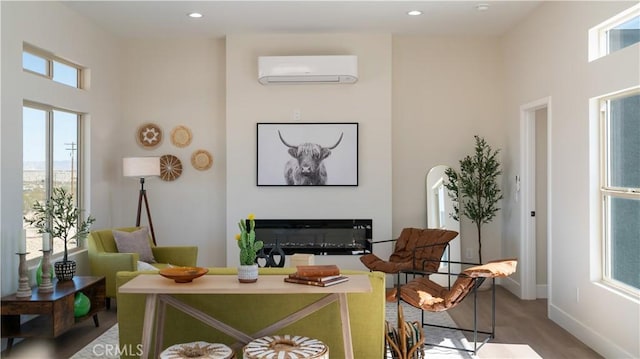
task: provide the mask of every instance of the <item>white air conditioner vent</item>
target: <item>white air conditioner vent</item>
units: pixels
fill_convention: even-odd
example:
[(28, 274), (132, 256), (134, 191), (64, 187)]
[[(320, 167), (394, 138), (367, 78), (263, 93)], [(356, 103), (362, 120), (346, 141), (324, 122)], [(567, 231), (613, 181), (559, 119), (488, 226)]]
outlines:
[(258, 57), (258, 80), (262, 85), (273, 84), (288, 84), (321, 83), (348, 84), (354, 83), (358, 80), (357, 63), (357, 56), (349, 55), (341, 55), (337, 56), (262, 56)]

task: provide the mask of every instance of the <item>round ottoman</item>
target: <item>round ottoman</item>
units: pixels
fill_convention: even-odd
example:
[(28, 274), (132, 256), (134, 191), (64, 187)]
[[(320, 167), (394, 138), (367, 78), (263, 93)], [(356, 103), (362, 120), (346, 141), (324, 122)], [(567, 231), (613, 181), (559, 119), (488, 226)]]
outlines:
[(329, 359), (329, 351), (327, 346), (319, 340), (300, 336), (284, 335), (274, 335), (272, 336), (267, 336), (256, 339), (246, 345), (243, 349), (243, 359), (265, 359), (269, 358), (288, 359)]
[(199, 341), (196, 342), (172, 345), (166, 349), (160, 354), (159, 359), (166, 359), (201, 358), (208, 359), (230, 359), (235, 358), (235, 355), (231, 348), (223, 344)]

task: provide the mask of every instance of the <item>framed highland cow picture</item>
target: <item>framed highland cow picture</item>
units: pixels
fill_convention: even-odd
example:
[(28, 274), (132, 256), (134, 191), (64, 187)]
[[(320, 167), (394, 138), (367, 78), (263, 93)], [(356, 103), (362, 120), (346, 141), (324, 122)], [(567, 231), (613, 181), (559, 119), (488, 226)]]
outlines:
[(358, 186), (358, 123), (257, 123), (257, 186)]

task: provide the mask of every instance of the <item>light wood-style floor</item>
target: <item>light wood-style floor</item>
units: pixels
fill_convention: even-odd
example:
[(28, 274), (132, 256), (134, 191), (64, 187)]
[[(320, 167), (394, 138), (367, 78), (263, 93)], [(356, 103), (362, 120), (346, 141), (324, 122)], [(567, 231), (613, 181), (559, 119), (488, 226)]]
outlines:
[[(482, 348), (479, 352), (480, 358), (486, 358), (483, 351), (494, 350), (493, 345), (497, 346), (501, 343), (516, 344), (527, 344), (540, 356), (544, 358), (576, 358), (585, 359), (602, 357), (559, 326), (547, 318), (547, 301), (543, 299), (528, 301), (523, 301), (501, 287), (497, 287), (496, 294), (496, 338), (489, 343), (493, 346)], [(87, 320), (79, 324), (55, 340), (46, 341), (54, 353), (54, 358), (64, 359), (68, 358), (99, 336), (117, 322), (116, 310), (117, 306), (116, 300), (112, 300), (111, 310), (99, 313), (100, 327), (93, 327), (93, 320)], [(468, 328), (472, 327), (473, 300), (470, 296), (449, 312), (458, 325)], [(480, 291), (479, 295), (480, 323), (490, 323), (490, 301), (491, 291)], [(20, 353), (32, 346), (43, 343), (43, 341), (34, 339), (27, 339), (15, 345), (11, 356), (7, 356), (4, 351), (0, 356), (10, 358), (21, 358)], [(491, 357), (508, 357), (493, 355)]]
[[(603, 358), (601, 356), (548, 318), (547, 313), (547, 299), (528, 300), (523, 301), (502, 287), (496, 286), (496, 338), (489, 343), (528, 344), (540, 357), (557, 359), (564, 358), (578, 358), (582, 359)], [(459, 326), (466, 328), (473, 328), (473, 299), (470, 295), (456, 307), (448, 311), (450, 315)], [(479, 322), (485, 325), (480, 329), (490, 330), (491, 310), (491, 290), (478, 291)], [(478, 353), (482, 359), (484, 347)]]

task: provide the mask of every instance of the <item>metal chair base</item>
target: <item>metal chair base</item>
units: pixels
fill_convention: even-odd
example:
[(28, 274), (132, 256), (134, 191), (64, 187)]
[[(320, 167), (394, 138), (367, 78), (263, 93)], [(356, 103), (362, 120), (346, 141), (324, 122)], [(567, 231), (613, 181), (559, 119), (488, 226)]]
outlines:
[[(472, 329), (445, 326), (425, 323), (424, 309), (422, 312), (422, 318), (421, 322), (423, 327), (435, 327), (473, 333), (473, 349), (461, 348), (441, 345), (434, 343), (429, 343), (425, 342), (423, 346), (430, 346), (450, 349), (472, 353), (474, 355), (476, 355), (478, 350), (488, 342), (495, 337), (495, 278), (492, 278), (492, 314), (491, 318), (492, 322), (491, 327), (491, 331), (486, 331), (478, 330), (478, 318), (477, 293), (478, 287), (482, 284), (483, 280), (477, 281), (473, 289), (474, 299), (474, 325)], [(484, 339), (478, 342), (478, 335), (480, 334), (489, 335)]]

